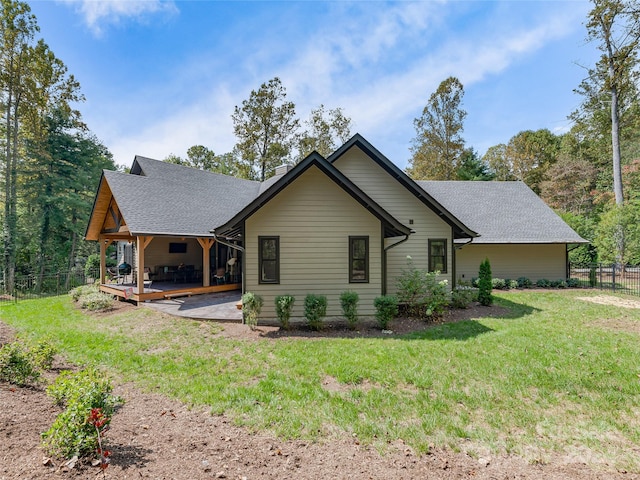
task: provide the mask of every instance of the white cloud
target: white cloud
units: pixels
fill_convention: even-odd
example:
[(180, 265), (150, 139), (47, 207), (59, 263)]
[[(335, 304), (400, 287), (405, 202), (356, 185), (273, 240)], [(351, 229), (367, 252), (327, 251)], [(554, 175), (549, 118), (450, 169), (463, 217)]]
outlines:
[[(446, 77), (453, 75), (461, 79), (465, 87), (485, 81), (553, 41), (557, 41), (580, 24), (580, 14), (551, 15), (536, 22), (530, 21), (510, 26), (506, 23), (478, 27), (473, 31), (450, 35), (446, 26), (449, 5), (433, 2), (399, 3), (383, 10), (383, 3), (332, 4), (334, 17), (301, 39), (287, 39), (283, 42), (270, 38), (261, 43), (259, 55), (254, 50), (246, 54), (260, 59), (255, 62), (241, 61), (233, 71), (207, 74), (205, 64), (214, 71), (209, 61), (191, 57), (192, 65), (175, 66), (183, 86), (191, 74), (198, 76), (198, 81), (190, 83), (190, 90), (198, 100), (193, 104), (173, 104), (166, 115), (143, 115), (137, 105), (125, 105), (130, 98), (123, 98), (119, 106), (119, 114), (112, 117), (120, 121), (104, 140), (111, 148), (117, 162), (129, 164), (136, 153), (162, 159), (172, 152), (183, 156), (190, 145), (203, 144), (220, 154), (230, 151), (235, 141), (230, 117), (234, 106), (239, 104), (262, 82), (277, 75), (282, 78), (290, 100), (296, 103), (298, 115), (304, 120), (311, 109), (322, 103), (328, 108), (341, 107), (354, 121), (355, 129), (382, 147), (388, 141), (393, 147), (380, 149), (394, 161), (401, 162), (408, 154), (407, 148), (413, 134), (412, 119), (419, 114), (429, 96)], [(82, 2), (88, 24), (112, 17), (144, 15), (174, 5), (157, 2), (86, 2)], [(181, 87), (166, 85), (149, 87), (148, 98), (171, 98), (170, 89)], [(121, 119), (144, 117), (143, 129), (135, 129)], [(227, 73), (228, 88), (218, 84)], [(220, 85), (212, 92), (210, 84)]]
[(76, 10), (82, 14), (87, 25), (96, 35), (102, 35), (104, 25), (120, 23), (123, 19), (132, 18), (139, 20), (143, 19), (146, 15), (151, 14), (163, 13), (176, 14), (178, 10), (173, 0), (58, 0), (64, 3), (75, 6)]

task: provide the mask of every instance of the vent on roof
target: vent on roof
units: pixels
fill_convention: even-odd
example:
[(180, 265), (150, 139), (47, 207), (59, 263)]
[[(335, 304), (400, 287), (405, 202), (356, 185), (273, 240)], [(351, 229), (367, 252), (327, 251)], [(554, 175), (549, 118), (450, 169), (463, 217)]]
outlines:
[(287, 164), (282, 164), (284, 165), (277, 166), (275, 170), (275, 175), (277, 176), (286, 174), (289, 171), (293, 168), (291, 165)]

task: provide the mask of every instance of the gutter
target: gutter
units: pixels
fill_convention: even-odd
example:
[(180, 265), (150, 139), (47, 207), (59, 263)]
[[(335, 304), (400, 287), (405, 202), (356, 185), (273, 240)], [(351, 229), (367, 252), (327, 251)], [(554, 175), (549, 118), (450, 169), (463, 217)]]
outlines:
[(213, 233), (214, 237), (214, 239), (222, 245), (226, 246), (233, 249), (243, 252), (245, 251), (244, 247), (237, 245), (229, 243), (225, 240), (221, 240), (215, 233)]
[(473, 242), (473, 238), (470, 238), (469, 241), (465, 242), (466, 243), (458, 244), (456, 246), (455, 242), (452, 242), (455, 250), (459, 250)]
[(393, 248), (405, 242), (409, 239), (410, 234), (412, 234), (416, 233), (415, 230), (412, 229), (409, 234), (406, 234), (404, 238), (401, 240), (384, 248), (384, 252), (386, 252), (392, 248)]

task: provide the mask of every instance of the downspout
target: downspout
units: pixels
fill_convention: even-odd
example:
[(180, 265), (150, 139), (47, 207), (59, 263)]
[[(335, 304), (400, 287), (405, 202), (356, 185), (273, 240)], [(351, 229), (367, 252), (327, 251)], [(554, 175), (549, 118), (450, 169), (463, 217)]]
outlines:
[(383, 262), (384, 266), (383, 271), (383, 290), (382, 294), (386, 296), (387, 290), (387, 251), (407, 241), (410, 235), (416, 233), (415, 230), (412, 229), (409, 234), (405, 235), (404, 238), (399, 241), (384, 248), (383, 255), (384, 253)]
[(570, 277), (570, 270), (569, 253), (573, 250), (578, 248), (582, 245), (581, 244), (577, 244), (573, 247), (572, 248), (568, 248), (569, 244), (565, 244), (565, 266), (566, 264), (565, 273), (565, 281), (569, 279)]
[(457, 272), (456, 265), (457, 267), (456, 254), (456, 250), (462, 249), (465, 246), (473, 242), (473, 238), (471, 238), (466, 242), (457, 246), (456, 245), (453, 238), (452, 239), (453, 248), (452, 255), (452, 290), (456, 288), (457, 282), (456, 276)]

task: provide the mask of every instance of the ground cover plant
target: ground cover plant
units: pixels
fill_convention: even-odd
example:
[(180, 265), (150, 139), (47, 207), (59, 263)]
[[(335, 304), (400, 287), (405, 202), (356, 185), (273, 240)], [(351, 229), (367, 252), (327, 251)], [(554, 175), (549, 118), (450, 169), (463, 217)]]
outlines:
[(504, 318), (479, 317), (464, 321), (433, 326), (409, 335), (372, 338), (273, 338), (233, 339), (217, 335), (216, 324), (164, 317), (143, 307), (125, 314), (100, 317), (100, 321), (74, 309), (68, 297), (22, 302), (3, 308), (3, 321), (37, 336), (50, 336), (72, 362), (97, 364), (122, 378), (194, 405), (203, 405), (253, 429), (272, 431), (285, 438), (313, 439), (344, 435), (383, 450), (399, 439), (421, 453), (435, 447), (448, 447), (475, 455), (488, 451), (521, 455), (531, 462), (545, 462), (555, 453), (581, 452), (589, 461), (606, 463), (628, 471), (639, 472), (639, 459), (633, 454), (640, 444), (640, 426), (636, 413), (640, 407), (640, 372), (637, 361), (640, 350), (640, 310), (582, 301), (585, 291), (537, 292), (531, 290), (495, 294), (496, 304), (511, 312)]

